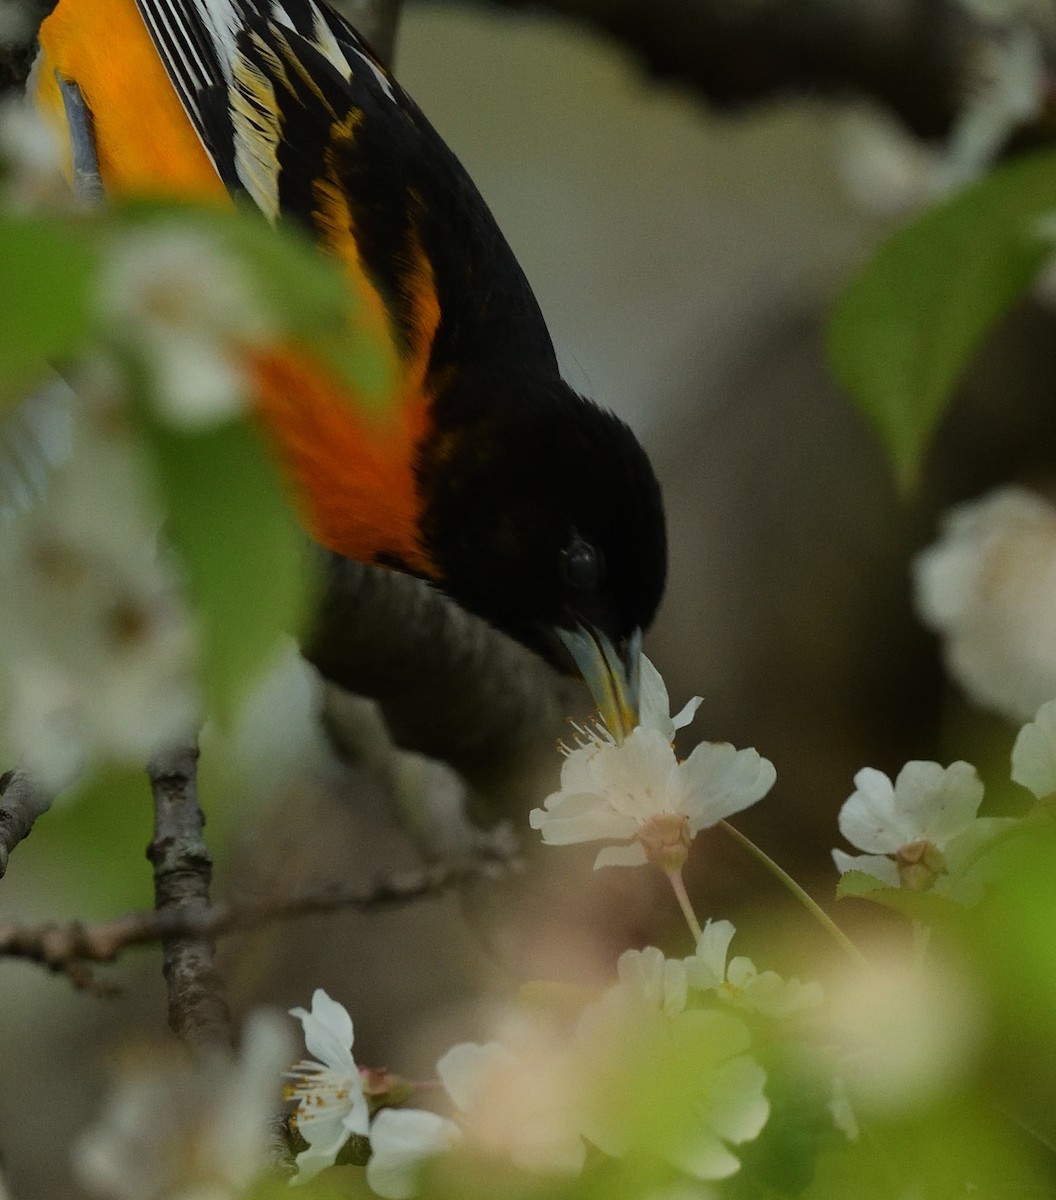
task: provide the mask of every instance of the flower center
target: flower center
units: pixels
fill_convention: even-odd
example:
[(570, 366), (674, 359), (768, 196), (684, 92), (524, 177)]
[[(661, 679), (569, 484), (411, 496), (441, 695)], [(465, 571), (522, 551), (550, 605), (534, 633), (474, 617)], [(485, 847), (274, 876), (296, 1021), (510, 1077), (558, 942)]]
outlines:
[(922, 839), (901, 846), (896, 855), (896, 862), (902, 886), (910, 890), (925, 891), (931, 888), (938, 877), (947, 871), (946, 859), (930, 840)]
[(300, 1126), (331, 1113), (334, 1109), (349, 1110), (357, 1093), (357, 1080), (314, 1062), (303, 1061), (287, 1074), (290, 1082), (284, 1090), (285, 1098), (299, 1106), (293, 1117), (294, 1123)]
[(650, 817), (642, 826), (637, 837), (645, 849), (648, 861), (656, 866), (666, 874), (679, 871), (685, 863), (692, 840), (689, 831), (689, 816), (684, 813), (662, 813)]

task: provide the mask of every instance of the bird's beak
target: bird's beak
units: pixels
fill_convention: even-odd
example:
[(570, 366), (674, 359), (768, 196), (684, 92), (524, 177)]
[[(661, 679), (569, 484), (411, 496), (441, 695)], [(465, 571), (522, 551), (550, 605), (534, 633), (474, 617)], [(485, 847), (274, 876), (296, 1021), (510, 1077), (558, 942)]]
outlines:
[(641, 630), (636, 630), (628, 639), (621, 655), (606, 634), (587, 624), (581, 623), (573, 630), (558, 628), (554, 631), (571, 656), (597, 704), (605, 724), (617, 741), (621, 742), (639, 722), (639, 690), (641, 643)]

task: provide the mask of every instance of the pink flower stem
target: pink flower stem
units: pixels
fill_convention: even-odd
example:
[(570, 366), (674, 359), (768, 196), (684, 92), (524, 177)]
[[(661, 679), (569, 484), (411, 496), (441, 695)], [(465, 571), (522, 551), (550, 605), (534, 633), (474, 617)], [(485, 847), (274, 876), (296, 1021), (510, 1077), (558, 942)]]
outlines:
[(694, 911), (683, 880), (681, 868), (665, 872), (696, 943), (702, 935), (702, 929)]
[(719, 827), (753, 857), (789, 891), (826, 930), (852, 960), (859, 966), (869, 966), (868, 961), (858, 948), (817, 903), (793, 878), (749, 838), (724, 820), (719, 822)]

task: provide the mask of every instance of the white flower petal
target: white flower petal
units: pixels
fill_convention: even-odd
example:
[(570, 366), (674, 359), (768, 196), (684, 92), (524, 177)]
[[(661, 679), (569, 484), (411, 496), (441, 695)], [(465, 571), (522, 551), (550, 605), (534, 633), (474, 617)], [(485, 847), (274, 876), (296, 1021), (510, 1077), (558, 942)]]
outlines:
[(596, 776), (609, 804), (618, 812), (632, 818), (640, 824), (657, 814), (674, 811), (678, 762), (669, 741), (659, 731), (637, 726), (616, 751), (601, 758), (597, 763)]
[[(306, 1149), (296, 1154), (294, 1162), (297, 1171), (290, 1181), (294, 1186), (307, 1183), (324, 1170), (334, 1165), (337, 1155), (349, 1137), (339, 1122), (328, 1121), (319, 1123), (316, 1131), (319, 1135), (317, 1140), (311, 1141)], [(299, 1130), (307, 1141), (307, 1129), (298, 1125)]]
[(1056, 792), (1056, 701), (1049, 701), (1038, 710), (1033, 721), (1023, 726), (1019, 732), (1012, 753), (1012, 779), (1030, 790), (1039, 800)]
[(723, 1143), (717, 1135), (707, 1126), (700, 1126), (692, 1142), (668, 1153), (666, 1157), (677, 1167), (698, 1179), (705, 1180), (714, 1180), (727, 1178), (735, 1174), (740, 1168), (740, 1161)]
[(673, 739), (676, 726), (670, 718), (670, 704), (668, 692), (661, 674), (648, 657), (642, 654), (640, 662), (639, 703), (639, 720), (641, 725), (656, 730), (665, 736), (669, 742)]
[(1040, 497), (1020, 488), (1003, 488), (952, 510), (946, 517), (941, 538), (919, 556), (914, 566), (918, 606), (923, 620), (943, 637), (946, 661), (950, 672), (974, 701), (1017, 722), (1029, 719), (1041, 705), (1056, 696), (1056, 613), (1050, 600), (1056, 587), (1056, 509)]
[(833, 849), (832, 856), (835, 864), (841, 875), (849, 871), (860, 871), (870, 875), (891, 887), (899, 887), (901, 882), (897, 865), (893, 859), (880, 855), (850, 855), (838, 849)]
[(417, 1175), (424, 1161), (452, 1149), (461, 1140), (461, 1132), (453, 1122), (425, 1110), (383, 1108), (375, 1117), (370, 1129), (371, 1155), (366, 1167), (366, 1179), (370, 1189), (387, 1200), (405, 1200), (414, 1195)]
[(707, 1117), (712, 1128), (724, 1139), (736, 1143), (740, 1143), (757, 1138), (768, 1120), (770, 1107), (764, 1093), (766, 1074), (760, 1064), (747, 1055), (739, 1055), (715, 1066), (709, 1079)]
[(662, 677), (654, 665), (646, 656), (641, 655), (639, 702), (639, 721), (641, 725), (661, 733), (667, 741), (674, 741), (675, 731), (689, 725), (703, 699), (695, 697), (686, 703), (676, 716), (671, 717), (669, 695)]
[(735, 927), (727, 920), (714, 921), (709, 919), (705, 925), (693, 956), (684, 960), (690, 985), (701, 991), (713, 990), (719, 987), (726, 978), (726, 963), (730, 944), (735, 933)]
[(449, 1049), (437, 1062), (437, 1075), (458, 1109), (464, 1112), (470, 1111), (478, 1101), (487, 1075), (490, 1071), (507, 1067), (514, 1062), (514, 1057), (508, 1048), (496, 1042), (481, 1044), (465, 1042), (457, 1044)]
[(617, 973), (620, 985), (634, 997), (664, 1012), (675, 1013), (683, 1010), (686, 1004), (688, 984), (686, 965), (679, 960), (666, 958), (661, 950), (656, 947), (647, 947), (642, 950), (628, 950), (623, 953), (617, 963)]
[(703, 698), (698, 696), (690, 699), (683, 707), (672, 719), (672, 725), (676, 731), (687, 726), (691, 723), (699, 707), (703, 701)]
[[(757, 973), (755, 967), (748, 960), (734, 959), (730, 966), (730, 981), (743, 989), (742, 1002), (745, 1008), (776, 1020), (784, 1020), (818, 1007), (823, 999), (823, 990), (818, 982), (803, 982), (794, 978), (786, 980), (773, 971)], [(736, 984), (735, 973), (742, 976), (742, 983)], [(747, 968), (742, 967), (741, 963), (747, 963)]]
[(841, 808), (838, 820), (840, 832), (851, 844), (865, 851), (878, 854), (895, 853), (903, 845), (915, 839), (915, 835), (896, 806), (894, 785), (887, 775), (873, 768), (863, 768), (854, 777), (856, 789)]
[(973, 766), (963, 761), (955, 762), (945, 768), (934, 762), (911, 761), (902, 768), (895, 782), (895, 802), (914, 835), (906, 840), (927, 839), (941, 849), (948, 840), (967, 829), (975, 818), (985, 790)]
[(623, 839), (635, 836), (640, 824), (631, 817), (616, 811), (606, 799), (596, 794), (571, 794), (555, 793), (545, 799), (546, 809), (533, 809), (529, 816), (529, 826), (540, 831), (546, 844), (563, 845), (608, 838)]
[(350, 1016), (343, 1006), (329, 997), (325, 990), (319, 988), (313, 992), (311, 1013), (299, 1007), (290, 1010), (290, 1014), (301, 1021), (307, 1049), (314, 1058), (334, 1071), (356, 1074), (357, 1070), (351, 1052), (354, 1037), (353, 1024)]
[(647, 864), (648, 859), (646, 851), (641, 842), (635, 841), (628, 845), (607, 847), (601, 850), (596, 857), (593, 866), (594, 870), (606, 867), (633, 867)]
[(702, 742), (678, 768), (685, 791), (683, 808), (690, 818), (689, 827), (691, 836), (756, 803), (769, 791), (776, 779), (776, 772), (772, 764), (752, 748), (738, 750), (728, 743), (712, 743)]

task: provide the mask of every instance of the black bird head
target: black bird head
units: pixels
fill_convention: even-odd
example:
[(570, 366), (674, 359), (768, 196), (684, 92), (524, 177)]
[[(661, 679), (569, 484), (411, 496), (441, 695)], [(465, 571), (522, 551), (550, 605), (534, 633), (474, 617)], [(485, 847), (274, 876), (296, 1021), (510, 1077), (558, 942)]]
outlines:
[(424, 503), (423, 539), (439, 570), (439, 583), (458, 602), (541, 655), (561, 670), (583, 676), (616, 736), (637, 724), (639, 651), (642, 631), (650, 624), (662, 596), (666, 574), (666, 534), (661, 491), (647, 456), (625, 423), (578, 395), (559, 378), (511, 378), (508, 371), (478, 371), (456, 379), (434, 405), (434, 430), (423, 449), (418, 470)]

